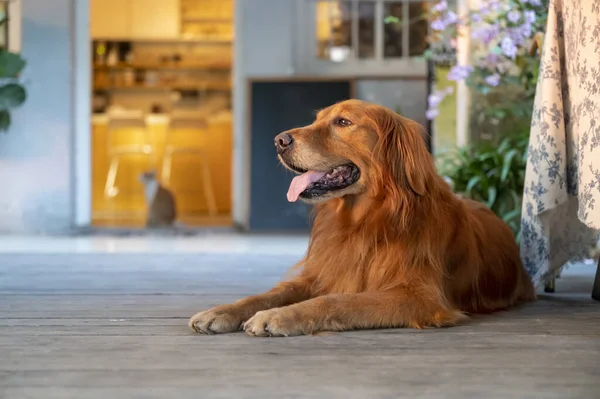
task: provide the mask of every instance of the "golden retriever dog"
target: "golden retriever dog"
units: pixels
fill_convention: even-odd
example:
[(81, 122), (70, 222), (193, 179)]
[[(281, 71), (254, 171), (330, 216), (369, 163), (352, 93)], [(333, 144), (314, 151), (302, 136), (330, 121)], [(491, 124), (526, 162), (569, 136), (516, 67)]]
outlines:
[(520, 260), (518, 249), (510, 228), (482, 204), (456, 196), (447, 184), (436, 172), (433, 160), (425, 146), (420, 125), (383, 107), (356, 100), (348, 100), (319, 111), (315, 123), (279, 134), (275, 139), (279, 159), (284, 166), (298, 174), (289, 186), (288, 201), (301, 200), (315, 205), (315, 217), (307, 253), (296, 267), (297, 273), (269, 291), (199, 313), (190, 319), (189, 326), (201, 334), (227, 333), (242, 330), (253, 336), (291, 336), (328, 331), (404, 327), (420, 328), (450, 326), (467, 319), (469, 314), (499, 311), (536, 298), (533, 285)]

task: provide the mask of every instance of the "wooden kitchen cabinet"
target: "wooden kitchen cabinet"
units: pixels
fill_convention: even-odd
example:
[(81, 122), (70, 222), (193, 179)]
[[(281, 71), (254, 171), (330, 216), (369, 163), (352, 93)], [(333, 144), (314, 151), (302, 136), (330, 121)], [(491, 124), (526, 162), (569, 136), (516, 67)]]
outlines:
[(179, 0), (129, 0), (132, 6), (131, 33), (133, 39), (177, 39), (180, 35), (180, 9)]
[(180, 7), (179, 0), (91, 0), (90, 11), (91, 38), (96, 39), (134, 40), (161, 39), (176, 39), (180, 37)]
[(91, 0), (90, 7), (90, 32), (92, 39), (125, 39), (131, 36), (132, 2), (125, 0)]

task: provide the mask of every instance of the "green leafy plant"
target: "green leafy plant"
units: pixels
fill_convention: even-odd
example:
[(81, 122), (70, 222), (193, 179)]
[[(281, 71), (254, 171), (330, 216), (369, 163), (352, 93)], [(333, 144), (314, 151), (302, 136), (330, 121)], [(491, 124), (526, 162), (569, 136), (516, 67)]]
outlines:
[[(21, 81), (21, 74), (26, 65), (26, 61), (17, 53), (11, 52), (4, 47), (0, 47), (0, 132), (5, 132), (9, 129), (11, 122), (11, 117), (10, 110), (14, 108), (18, 107), (24, 103), (27, 97), (27, 93)], [(3, 18), (0, 22), (0, 28), (7, 23), (7, 19)]]
[(449, 179), (454, 191), (465, 197), (482, 202), (510, 226), (518, 241), (520, 236), (521, 205), (525, 173), (528, 143), (528, 132), (524, 130), (516, 134), (508, 135), (497, 141), (481, 141), (444, 154), (440, 166), (440, 173)]

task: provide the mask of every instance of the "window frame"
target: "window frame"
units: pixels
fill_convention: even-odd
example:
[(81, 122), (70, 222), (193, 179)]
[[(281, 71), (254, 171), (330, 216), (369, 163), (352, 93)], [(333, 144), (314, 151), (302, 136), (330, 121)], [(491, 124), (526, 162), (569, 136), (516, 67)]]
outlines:
[[(297, 22), (295, 35), (296, 39), (295, 43), (296, 65), (297, 70), (306, 74), (331, 75), (375, 76), (385, 76), (427, 78), (427, 62), (424, 57), (409, 57), (409, 2), (422, 2), (424, 0), (349, 0), (352, 4), (352, 42), (353, 50), (350, 57), (341, 62), (335, 62), (330, 60), (317, 58), (316, 22), (316, 6), (319, 1), (329, 1), (334, 2), (338, 0), (304, 0), (295, 2), (296, 6), (294, 10)], [(384, 4), (391, 2), (403, 2), (402, 57), (384, 58)], [(366, 1), (373, 2), (375, 7), (374, 58), (357, 58), (358, 30), (358, 1)]]
[(21, 53), (21, 44), (22, 40), (21, 35), (22, 18), (21, 9), (21, 0), (0, 0), (0, 3), (6, 7), (6, 14), (8, 19), (3, 27), (5, 39), (5, 45), (4, 49), (11, 52), (17, 53)]

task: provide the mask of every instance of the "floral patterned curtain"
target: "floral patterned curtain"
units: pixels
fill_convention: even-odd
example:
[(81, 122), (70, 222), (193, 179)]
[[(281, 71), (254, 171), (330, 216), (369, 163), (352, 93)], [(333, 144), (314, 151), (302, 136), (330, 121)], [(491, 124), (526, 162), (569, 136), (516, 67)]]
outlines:
[(588, 257), (590, 249), (597, 240), (600, 227), (600, 0), (551, 0), (531, 128), (530, 142), (523, 201), (521, 255), (527, 269), (537, 286), (556, 276), (567, 262)]

